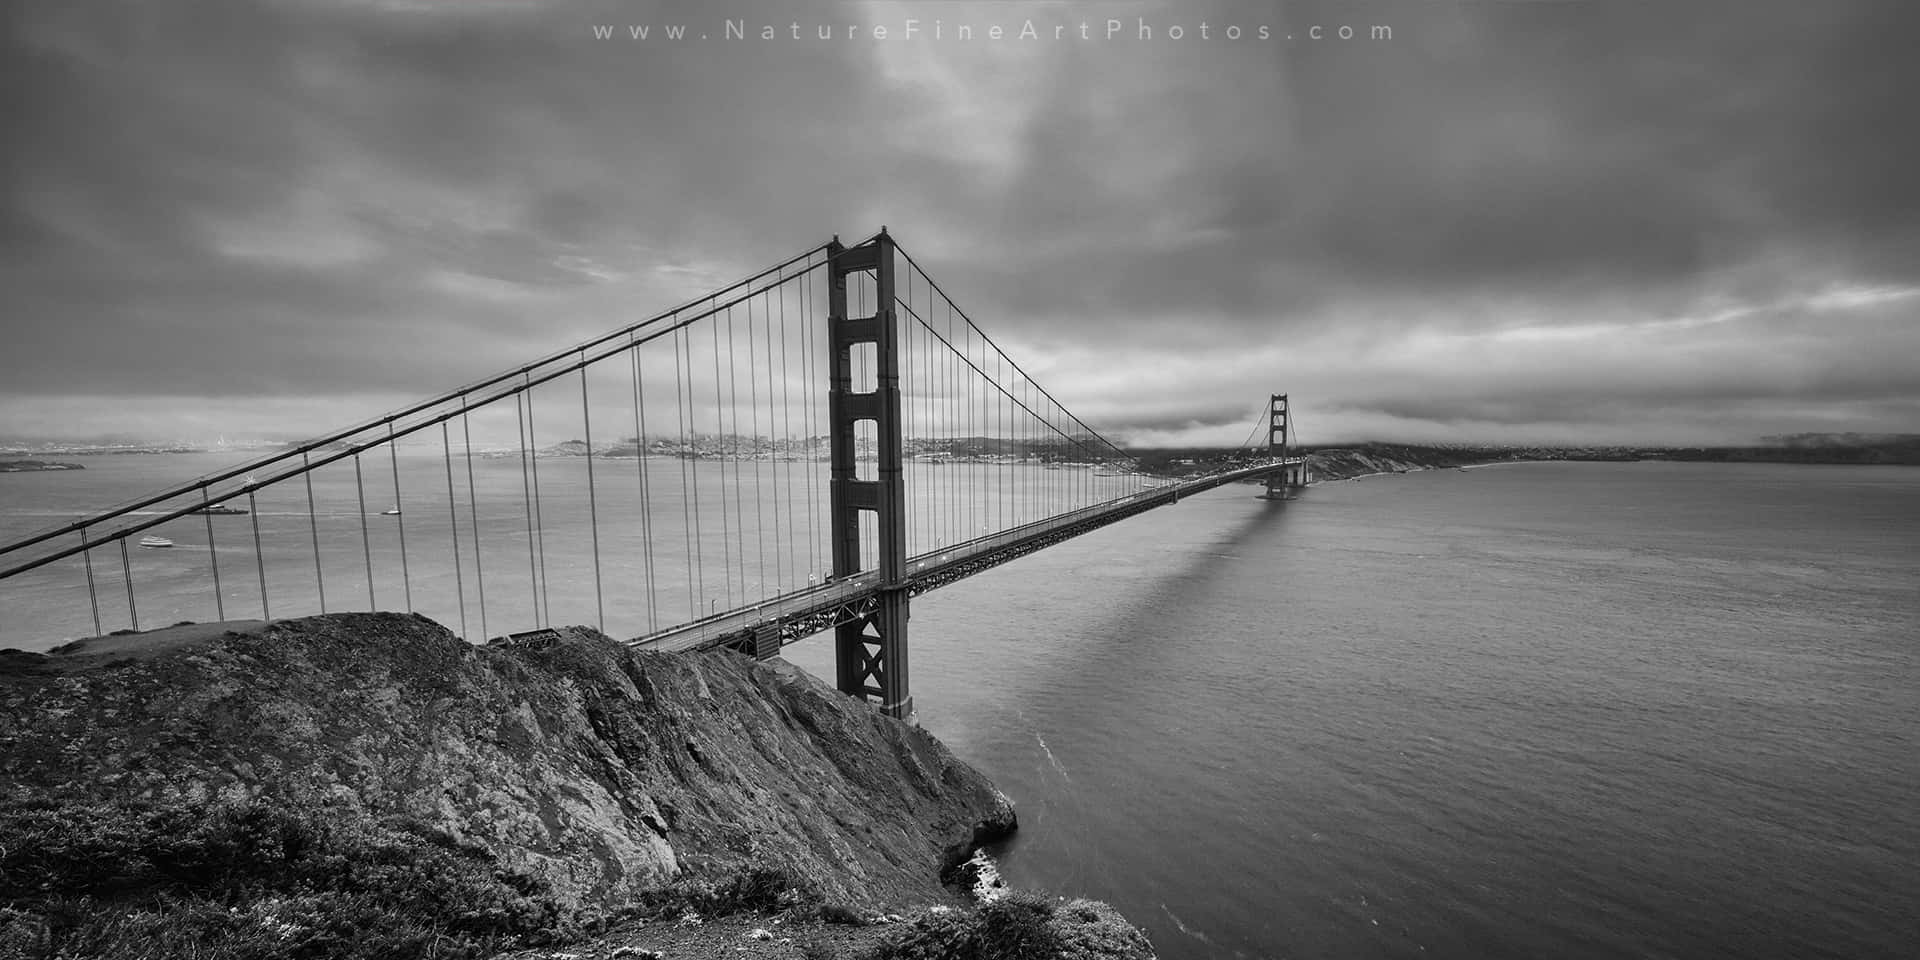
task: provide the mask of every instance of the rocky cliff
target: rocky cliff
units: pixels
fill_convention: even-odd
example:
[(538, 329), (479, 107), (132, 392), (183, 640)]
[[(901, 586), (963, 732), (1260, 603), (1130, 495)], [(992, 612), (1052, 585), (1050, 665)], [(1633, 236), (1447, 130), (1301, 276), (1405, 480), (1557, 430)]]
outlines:
[(943, 897), (938, 878), (977, 846), (1014, 828), (1014, 811), (992, 785), (923, 730), (878, 714), (779, 661), (761, 663), (730, 653), (638, 654), (588, 629), (569, 628), (538, 644), (470, 646), (426, 618), (394, 614), (342, 614), (287, 621), (192, 626), (81, 641), (45, 654), (0, 651), (0, 799), (42, 807), (112, 798), (212, 806), (266, 799), (335, 813), (343, 820), (405, 822), (460, 849), (481, 849), (505, 870), (538, 879), (568, 904), (614, 904), (672, 880), (768, 867), (803, 879), (826, 899), (865, 904), (923, 903)]

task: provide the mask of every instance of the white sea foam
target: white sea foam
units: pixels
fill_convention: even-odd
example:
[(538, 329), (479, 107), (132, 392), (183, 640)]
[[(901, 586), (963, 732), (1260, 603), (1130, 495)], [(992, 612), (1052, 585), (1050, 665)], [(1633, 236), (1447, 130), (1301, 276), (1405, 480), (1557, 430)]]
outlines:
[(983, 849), (975, 852), (968, 864), (975, 879), (971, 889), (972, 895), (977, 902), (991, 902), (1004, 896), (1008, 891), (993, 858)]

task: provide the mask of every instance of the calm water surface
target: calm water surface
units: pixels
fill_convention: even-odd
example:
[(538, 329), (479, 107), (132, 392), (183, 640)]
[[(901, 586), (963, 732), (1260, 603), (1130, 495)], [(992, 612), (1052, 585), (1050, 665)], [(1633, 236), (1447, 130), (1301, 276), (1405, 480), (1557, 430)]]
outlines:
[[(1150, 932), (1163, 957), (1912, 957), (1920, 930), (1920, 468), (1649, 464), (1519, 464), (1319, 485), (1294, 504), (1265, 503), (1246, 486), (1215, 491), (1030, 556), (915, 601), (913, 681), (921, 721), (993, 778), (1020, 805), (1022, 831), (997, 853), (1011, 882), (1111, 901)], [(92, 483), (143, 488), (201, 473), (145, 457), (88, 474), (1, 476), (0, 525), (43, 527), (51, 514), (105, 503)], [(490, 578), (518, 574), (490, 603), (528, 605), (532, 586), (511, 496), (485, 527)], [(180, 556), (134, 556), (156, 567), (156, 617), (211, 619), (201, 574), (159, 569)], [(357, 509), (321, 529), (343, 595), (366, 590)], [(555, 557), (556, 610), (592, 603), (577, 562)], [(580, 542), (586, 511), (563, 507), (545, 521), (552, 542)], [(791, 660), (831, 677), (830, 644), (816, 638), (788, 649)], [(298, 580), (304, 541), (292, 536), (270, 574)], [(272, 505), (270, 523), (305, 525), (304, 502)], [(786, 581), (814, 567), (809, 547), (787, 548)], [(453, 591), (425, 579), (414, 588), (423, 607)], [(517, 463), (477, 483), (518, 489)], [(409, 490), (445, 485), (423, 460)], [(31, 590), (7, 600), (18, 611), (51, 600)], [(702, 602), (682, 581), (669, 585), (682, 608)], [(376, 566), (398, 557), (376, 528)], [(608, 616), (639, 617), (629, 591)], [(199, 517), (170, 534), (190, 547)], [(236, 576), (232, 603), (258, 597)]]
[[(1276, 506), (1234, 488), (1153, 512), (915, 601), (913, 678), (921, 718), (1019, 803), (1023, 829), (999, 854), (1011, 882), (1107, 899), (1148, 928), (1163, 957), (1913, 957), (1920, 933), (1920, 469), (1656, 464), (1539, 464), (1413, 474), (1315, 486), (1302, 501)], [(823, 671), (828, 654), (816, 648), (798, 658)]]

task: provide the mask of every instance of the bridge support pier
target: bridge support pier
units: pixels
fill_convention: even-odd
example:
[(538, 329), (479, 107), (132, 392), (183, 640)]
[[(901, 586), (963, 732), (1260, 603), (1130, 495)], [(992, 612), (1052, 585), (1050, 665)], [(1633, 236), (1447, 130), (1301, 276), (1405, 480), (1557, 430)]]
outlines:
[[(1270, 396), (1269, 423), (1269, 456), (1279, 460), (1291, 456), (1291, 427), (1288, 394), (1276, 394)], [(1306, 464), (1302, 463), (1288, 465), (1268, 475), (1263, 498), (1275, 500), (1295, 500), (1308, 480)]]
[[(876, 568), (881, 585), (876, 609), (859, 620), (836, 626), (836, 685), (840, 691), (875, 703), (888, 715), (905, 719), (914, 714), (908, 683), (908, 594), (905, 576), (905, 505), (893, 243), (884, 226), (875, 240), (847, 249), (835, 238), (828, 246), (830, 505), (833, 577), (852, 577)], [(876, 312), (867, 318), (847, 316), (847, 276), (866, 271), (874, 274)], [(875, 423), (877, 464), (873, 480), (859, 478), (856, 427), (862, 420)], [(854, 392), (853, 351), (871, 343), (876, 380), (872, 391)], [(862, 516), (871, 513), (877, 555), (871, 567), (863, 555)]]

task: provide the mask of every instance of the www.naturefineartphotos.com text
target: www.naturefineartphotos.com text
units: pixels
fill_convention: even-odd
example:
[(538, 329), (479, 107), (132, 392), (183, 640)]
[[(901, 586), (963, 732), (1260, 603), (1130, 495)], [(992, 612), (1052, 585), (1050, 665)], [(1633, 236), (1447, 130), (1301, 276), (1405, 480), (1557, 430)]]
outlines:
[(1217, 23), (1205, 20), (1195, 23), (1161, 22), (1135, 17), (1132, 23), (1117, 19), (1038, 24), (1031, 18), (1015, 24), (932, 21), (910, 18), (894, 23), (834, 23), (828, 22), (749, 25), (745, 19), (723, 19), (718, 31), (691, 32), (686, 24), (592, 25), (592, 35), (597, 39), (661, 40), (676, 41), (691, 39), (772, 40), (970, 41), (974, 40), (1067, 41), (1131, 41), (1135, 42), (1201, 40), (1392, 40), (1393, 32), (1389, 25), (1311, 25), (1290, 30), (1266, 24)]

